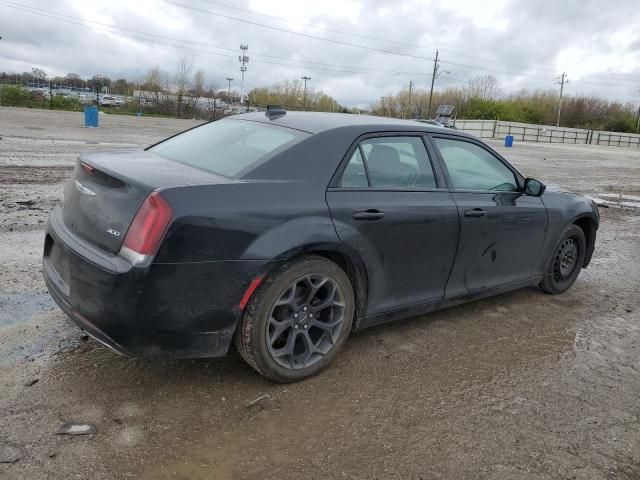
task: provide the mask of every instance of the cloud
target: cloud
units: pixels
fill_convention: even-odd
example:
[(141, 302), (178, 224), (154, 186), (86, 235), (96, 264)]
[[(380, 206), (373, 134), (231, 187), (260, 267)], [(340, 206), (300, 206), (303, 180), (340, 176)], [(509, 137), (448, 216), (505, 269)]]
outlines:
[[(341, 104), (365, 106), (394, 91), (407, 87), (411, 80), (418, 89), (429, 86), (435, 48), (440, 49), (441, 67), (452, 73), (438, 77), (437, 87), (458, 86), (477, 75), (492, 74), (499, 79), (505, 93), (519, 89), (556, 88), (555, 78), (565, 70), (571, 81), (569, 92), (595, 93), (608, 98), (628, 101), (637, 99), (637, 80), (640, 69), (640, 40), (637, 36), (640, 14), (635, 0), (616, 2), (615, 8), (604, 8), (599, 0), (563, 1), (497, 0), (491, 3), (463, 0), (453, 2), (406, 0), (325, 0), (317, 2), (250, 0), (197, 0), (84, 2), (79, 0), (54, 0), (44, 3), (33, 0), (0, 0), (0, 18), (5, 19), (0, 46), (0, 70), (28, 71), (36, 65), (51, 74), (78, 73), (85, 77), (98, 73), (114, 77), (141, 78), (153, 65), (172, 73), (180, 56), (192, 56), (196, 67), (202, 69), (209, 80), (223, 88), (226, 77), (241, 78), (237, 58), (240, 43), (248, 44), (250, 60), (245, 82), (248, 88), (309, 75), (312, 87), (335, 97)], [(205, 13), (209, 12), (304, 34), (298, 35)], [(374, 50), (390, 50), (410, 56), (393, 55)], [(237, 9), (250, 10), (272, 16), (257, 15)], [(368, 48), (359, 48), (335, 42), (358, 44)], [(30, 7), (16, 10), (6, 4)], [(311, 37), (332, 39), (333, 43)]]

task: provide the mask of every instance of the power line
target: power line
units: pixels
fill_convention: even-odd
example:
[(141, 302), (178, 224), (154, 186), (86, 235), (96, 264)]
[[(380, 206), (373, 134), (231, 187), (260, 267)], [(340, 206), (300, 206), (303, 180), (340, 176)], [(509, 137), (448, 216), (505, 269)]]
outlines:
[[(283, 22), (292, 23), (311, 28), (353, 37), (358, 38), (417, 48), (434, 50), (439, 49), (436, 47), (416, 44), (366, 35), (350, 32), (328, 27), (324, 27), (297, 21), (293, 21), (289, 19), (247, 9), (212, 0), (200, 0), (206, 3), (243, 12), (261, 16)], [(485, 62), (495, 63), (522, 68), (535, 68), (541, 70), (556, 71), (553, 68), (528, 65), (516, 64), (493, 59), (489, 59), (450, 50), (439, 48), (442, 51), (454, 55), (461, 56), (478, 60)]]
[(300, 36), (328, 42), (340, 45), (353, 47), (390, 55), (394, 55), (423, 60), (430, 60), (426, 57), (383, 49), (342, 41), (327, 38), (286, 29), (262, 23), (218, 13), (192, 6), (183, 4), (170, 0), (164, 0), (166, 3), (186, 9), (213, 16), (251, 25)]
[[(126, 27), (105, 23), (34, 7), (0, 0), (0, 4), (21, 11), (34, 14), (77, 25), (86, 28), (136, 40), (230, 58), (236, 56), (182, 45), (177, 45), (115, 31), (116, 29), (143, 35), (196, 46), (201, 46), (227, 52), (237, 52), (233, 49), (157, 34)], [(364, 74), (402, 76), (429, 76), (429, 73), (391, 70), (379, 70), (362, 67), (332, 64), (303, 59), (292, 59), (266, 54), (254, 53), (255, 56), (280, 60), (276, 62), (258, 59), (254, 58), (254, 62), (296, 68), (303, 64), (304, 68), (321, 71), (346, 74)], [(552, 79), (538, 75), (495, 70), (483, 67), (444, 60), (440, 60), (442, 63), (473, 70), (481, 70), (508, 76), (520, 77), (525, 76), (551, 81)], [(623, 84), (607, 83), (602, 83), (585, 80), (583, 82), (597, 85), (618, 86), (628, 86)], [(85, 23), (90, 23), (106, 27), (101, 29), (89, 26)], [(191, 7), (168, 1), (166, 2), (187, 8)], [(396, 52), (388, 52), (404, 56), (412, 55)], [(451, 78), (452, 82), (461, 83), (465, 82)], [(296, 34), (300, 32), (292, 32), (285, 29), (277, 29)], [(424, 57), (412, 56), (417, 58), (431, 60)], [(218, 16), (214, 12), (203, 11)], [(322, 37), (314, 37), (312, 38), (325, 39)], [(235, 17), (222, 16), (226, 18), (233, 18)], [(281, 63), (283, 62), (297, 62), (295, 63)], [(355, 43), (350, 45), (358, 47)], [(316, 67), (311, 65), (320, 65)]]
[[(182, 39), (143, 31), (126, 27), (101, 22), (93, 20), (88, 20), (81, 17), (74, 16), (53, 11), (19, 4), (4, 2), (0, 2), (6, 6), (22, 10), (27, 9), (33, 13), (40, 14), (41, 11), (52, 15), (59, 16), (99, 25), (112, 29), (116, 29), (128, 31), (140, 34), (189, 44), (202, 46), (235, 53), (236, 49), (221, 47), (205, 43)], [(392, 71), (380, 70), (358, 67), (358, 70), (368, 71), (376, 73), (410, 75), (428, 75), (428, 73), (418, 72)], [(303, 59), (296, 59), (296, 61), (303, 63), (307, 63), (340, 68), (353, 68), (348, 66), (326, 63)], [(266, 54), (254, 53), (257, 56), (282, 60), (293, 60), (278, 56)]]
[[(340, 45), (363, 49), (380, 53), (430, 61), (431, 59), (423, 56), (400, 52), (377, 48), (355, 43), (331, 39), (329, 38), (295, 31), (242, 18), (235, 17), (228, 15), (188, 5), (182, 4), (172, 0), (162, 0), (166, 3), (189, 10), (229, 20), (273, 30), (304, 37), (318, 40)], [(471, 69), (481, 70), (510, 75), (515, 76), (523, 76), (543, 78), (541, 75), (534, 75), (529, 72), (515, 72), (494, 70), (480, 66), (448, 61), (441, 62)], [(238, 7), (233, 7), (234, 9), (244, 11), (251, 13), (256, 13), (249, 10)], [(537, 67), (541, 70), (555, 71), (553, 69), (542, 67)], [(280, 17), (273, 17), (279, 20), (285, 21), (287, 20)], [(521, 66), (523, 68), (530, 69), (535, 67)], [(214, 2), (219, 5), (225, 5), (220, 2)], [(379, 39), (381, 42), (386, 40)], [(544, 79), (552, 80), (546, 77)], [(470, 56), (472, 58), (479, 58)]]
[[(16, 9), (27, 13), (31, 13), (87, 28), (124, 37), (172, 47), (186, 49), (198, 52), (233, 58), (235, 56), (179, 45), (174, 45), (133, 35), (124, 34), (113, 30), (122, 30), (142, 35), (199, 46), (236, 53), (235, 49), (227, 48), (189, 40), (147, 32), (122, 26), (105, 23), (39, 8), (2, 1), (0, 1), (1, 5)], [(334, 67), (333, 69), (309, 67), (305, 65), (305, 68), (338, 73), (360, 73), (403, 76), (429, 76), (428, 72), (382, 70), (333, 64), (301, 59), (294, 60), (273, 55), (254, 53), (256, 56), (275, 59), (283, 61)], [(298, 67), (295, 63), (272, 62), (254, 59), (255, 62), (290, 67)], [(84, 23), (89, 23), (105, 27), (101, 29), (92, 28)]]
[[(294, 31), (262, 23), (218, 13), (192, 6), (179, 3), (172, 0), (164, 0), (166, 3), (186, 9), (213, 16), (252, 25), (300, 36), (328, 42), (340, 45), (353, 47), (390, 55), (400, 56), (423, 60), (431, 60), (430, 58), (422, 56), (376, 48), (354, 43), (336, 40), (324, 37)], [(491, 70), (475, 65), (470, 65), (454, 62), (442, 62), (454, 65), (463, 66), (470, 69)], [(525, 73), (507, 72), (499, 72), (514, 75), (521, 76)]]
[[(235, 52), (235, 49), (228, 48), (152, 33), (126, 27), (108, 24), (60, 13), (28, 6), (0, 1), (0, 5), (16, 9), (27, 13), (31, 13), (88, 28), (120, 36), (165, 45), (169, 44), (114, 31), (116, 29), (173, 41), (225, 51)], [(364, 73), (390, 75), (428, 75), (428, 73), (422, 72), (392, 71), (371, 69), (363, 67), (356, 67), (332, 64), (302, 59), (295, 60), (273, 55), (254, 53), (260, 57), (271, 58), (286, 61), (294, 61), (306, 64), (334, 67), (345, 70), (314, 68), (318, 70), (342, 73)], [(169, 46), (233, 58), (235, 55), (227, 55), (179, 45), (169, 45)], [(257, 62), (285, 66), (294, 67), (297, 65), (263, 61), (253, 59)], [(83, 22), (104, 26), (107, 29), (96, 29), (91, 27)]]

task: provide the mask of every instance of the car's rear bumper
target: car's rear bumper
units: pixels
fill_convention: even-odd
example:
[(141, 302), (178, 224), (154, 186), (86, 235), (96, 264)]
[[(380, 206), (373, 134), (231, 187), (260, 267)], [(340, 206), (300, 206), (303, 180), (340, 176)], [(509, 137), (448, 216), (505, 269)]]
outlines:
[[(47, 229), (43, 260), (43, 271), (45, 283), (53, 299), (77, 326), (99, 341), (118, 352), (135, 356), (216, 357), (226, 354), (241, 314), (239, 302), (252, 279), (261, 274), (266, 261), (224, 261), (181, 264), (153, 264), (143, 267), (135, 267), (126, 259), (108, 254), (86, 243), (68, 231), (61, 219), (60, 208), (51, 213)], [(55, 265), (63, 257), (69, 268)], [(52, 255), (54, 248), (60, 250)]]

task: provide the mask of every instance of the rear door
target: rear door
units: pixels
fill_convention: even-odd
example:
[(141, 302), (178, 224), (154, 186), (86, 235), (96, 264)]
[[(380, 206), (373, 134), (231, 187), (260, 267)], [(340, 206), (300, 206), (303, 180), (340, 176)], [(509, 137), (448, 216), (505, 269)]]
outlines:
[(457, 209), (450, 193), (446, 190), (443, 175), (437, 163), (432, 163), (422, 134), (396, 133), (369, 135), (360, 139), (348, 152), (341, 172), (333, 182), (327, 192), (327, 200), (335, 227), (341, 240), (358, 253), (366, 265), (369, 277), (367, 316), (425, 303), (443, 298), (446, 284), (454, 261), (459, 229)]
[(446, 291), (446, 297), (450, 298), (494, 287), (515, 283), (529, 279), (542, 248), (547, 231), (547, 212), (541, 198), (522, 193), (522, 179), (513, 168), (480, 142), (464, 137), (435, 134), (431, 137), (438, 153), (454, 200), (457, 206), (461, 225), (459, 246), (456, 259)]

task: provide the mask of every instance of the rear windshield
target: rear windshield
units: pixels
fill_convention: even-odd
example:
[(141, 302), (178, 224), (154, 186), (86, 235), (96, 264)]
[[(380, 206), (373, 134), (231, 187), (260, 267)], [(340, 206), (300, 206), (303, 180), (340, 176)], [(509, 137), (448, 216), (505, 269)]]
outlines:
[(220, 175), (228, 177), (234, 177), (244, 170), (259, 162), (263, 158), (280, 148), (296, 142), (309, 135), (300, 131), (248, 121), (236, 120), (220, 120), (192, 129), (167, 140), (150, 148), (149, 151), (166, 158)]

